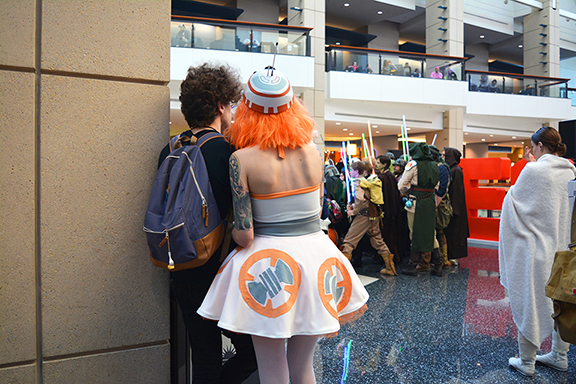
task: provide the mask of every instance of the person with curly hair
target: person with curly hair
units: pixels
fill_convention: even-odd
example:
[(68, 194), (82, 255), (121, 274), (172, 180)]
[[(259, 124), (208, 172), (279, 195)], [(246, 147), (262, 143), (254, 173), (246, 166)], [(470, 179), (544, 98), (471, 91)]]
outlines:
[(198, 312), (204, 318), (218, 321), (219, 326), (233, 332), (252, 335), (257, 359), (260, 382), (270, 384), (308, 384), (315, 383), (313, 357), (318, 336), (337, 333), (341, 323), (355, 319), (365, 311), (368, 294), (346, 258), (323, 232), (320, 226), (321, 203), (323, 196), (323, 158), (313, 141), (314, 121), (301, 101), (295, 97), (288, 79), (279, 71), (270, 67), (252, 74), (247, 83), (242, 101), (238, 107), (235, 122), (225, 134), (238, 150), (230, 157), (230, 173), (233, 197), (234, 215), (233, 239), (240, 245), (226, 259)]
[[(171, 284), (172, 292), (182, 312), (192, 350), (192, 374), (194, 383), (241, 383), (253, 373), (257, 368), (253, 345), (250, 336), (224, 331), (232, 341), (237, 354), (222, 366), (222, 343), (221, 330), (215, 322), (204, 319), (196, 313), (221, 265), (220, 257), (223, 247), (222, 243), (205, 265), (194, 268), (171, 272)], [(238, 101), (241, 95), (241, 84), (238, 74), (226, 65), (203, 64), (196, 67), (190, 67), (185, 80), (181, 84), (181, 110), (190, 128), (182, 135), (197, 139), (211, 132), (220, 132), (230, 126), (232, 118), (232, 104)], [(228, 159), (234, 150), (223, 136), (219, 135), (204, 142), (200, 149), (205, 161), (212, 190), (222, 219), (226, 218), (232, 206), (232, 198), (228, 167)], [(162, 161), (170, 150), (166, 148), (161, 156)], [(192, 142), (182, 141), (183, 146)]]

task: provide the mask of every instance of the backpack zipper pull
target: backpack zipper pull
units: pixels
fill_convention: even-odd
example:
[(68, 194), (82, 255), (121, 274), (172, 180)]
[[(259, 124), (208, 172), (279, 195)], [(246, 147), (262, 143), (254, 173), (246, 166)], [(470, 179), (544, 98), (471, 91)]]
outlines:
[(170, 244), (169, 235), (167, 230), (166, 232), (166, 236), (168, 251), (168, 255), (169, 261), (168, 270), (174, 270), (175, 268), (174, 262), (171, 255)]

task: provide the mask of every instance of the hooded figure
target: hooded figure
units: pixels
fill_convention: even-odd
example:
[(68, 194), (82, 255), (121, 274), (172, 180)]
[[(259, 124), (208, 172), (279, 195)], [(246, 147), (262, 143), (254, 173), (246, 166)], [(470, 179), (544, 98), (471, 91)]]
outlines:
[(443, 149), (445, 154), (444, 158), (450, 167), (451, 182), (448, 191), (453, 212), (453, 215), (449, 225), (444, 231), (448, 246), (448, 259), (452, 260), (462, 258), (467, 256), (467, 240), (469, 233), (466, 202), (462, 168), (458, 165), (462, 155), (460, 151), (454, 148), (447, 147)]
[(431, 155), (429, 147), (426, 143), (414, 143), (409, 146), (412, 159), (407, 165), (398, 187), (403, 196), (407, 196), (412, 204), (408, 204), (406, 208), (412, 243), (409, 266), (404, 270), (402, 274), (417, 275), (416, 267), (420, 260), (420, 253), (432, 252), (432, 262), (436, 265), (432, 273), (438, 276), (442, 276), (442, 264), (437, 242), (435, 238), (436, 211), (435, 190), (439, 180), (439, 170)]

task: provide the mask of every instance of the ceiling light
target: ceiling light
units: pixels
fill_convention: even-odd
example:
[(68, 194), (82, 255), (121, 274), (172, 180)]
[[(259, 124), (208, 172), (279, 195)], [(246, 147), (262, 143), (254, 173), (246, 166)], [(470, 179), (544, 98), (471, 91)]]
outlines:
[(496, 143), (493, 144), (496, 146), (498, 146), (498, 144)]
[(481, 139), (481, 141), (485, 141), (485, 139)]
[(406, 130), (411, 130), (411, 128), (406, 128)]
[(349, 133), (349, 135), (353, 135), (353, 133)]
[(518, 48), (523, 48), (523, 46), (524, 45), (520, 44), (519, 43)]
[(470, 134), (466, 132), (463, 134), (467, 135)]
[(379, 10), (377, 13), (379, 14), (377, 15), (382, 15), (383, 13), (384, 12)]
[(339, 122), (334, 123), (338, 126), (342, 124)]
[(380, 133), (380, 131), (376, 131), (376, 133)]
[(336, 42), (336, 45), (340, 45), (340, 42)]
[(483, 39), (486, 37), (484, 35), (480, 35), (480, 38)]
[(343, 131), (348, 131), (348, 129), (347, 128), (343, 128)]
[(348, 3), (344, 3), (344, 7), (349, 7), (350, 4)]
[(513, 136), (512, 139), (516, 139), (516, 136)]
[(373, 128), (378, 128), (378, 126), (376, 125), (372, 125)]
[(495, 136), (491, 134), (491, 135), (488, 136), (493, 137)]

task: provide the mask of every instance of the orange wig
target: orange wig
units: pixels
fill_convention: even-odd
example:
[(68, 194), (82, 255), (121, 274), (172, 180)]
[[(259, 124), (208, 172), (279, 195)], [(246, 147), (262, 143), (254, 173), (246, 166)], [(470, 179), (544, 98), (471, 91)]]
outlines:
[(260, 145), (259, 149), (277, 148), (280, 156), (283, 157), (283, 148), (286, 147), (292, 149), (303, 146), (311, 142), (313, 138), (313, 131), (315, 127), (315, 122), (306, 108), (299, 98), (294, 97), (291, 108), (276, 114), (266, 114), (255, 111), (251, 109), (243, 102), (239, 103), (236, 113), (234, 124), (224, 132), (229, 142), (239, 149), (256, 145)]

